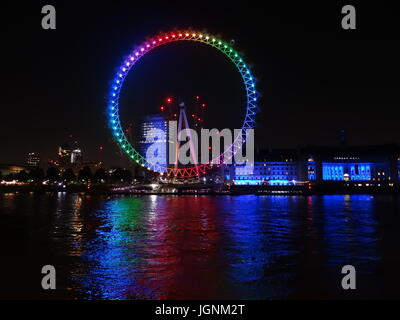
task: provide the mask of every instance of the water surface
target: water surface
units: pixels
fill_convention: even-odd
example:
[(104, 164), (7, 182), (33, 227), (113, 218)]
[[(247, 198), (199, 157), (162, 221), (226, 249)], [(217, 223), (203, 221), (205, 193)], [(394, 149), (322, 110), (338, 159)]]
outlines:
[[(2, 284), (0, 291), (0, 298), (133, 299), (320, 299), (399, 298), (400, 274), (400, 197), (360, 195), (316, 196), (166, 196), (114, 197), (59, 193), (45, 193), (15, 194), (0, 194), (0, 210), (2, 263), (0, 268)], [(41, 291), (41, 267), (47, 264), (55, 265), (57, 272), (57, 290), (50, 292)], [(357, 272), (357, 290), (349, 292), (341, 289), (341, 267), (348, 264), (355, 265)]]

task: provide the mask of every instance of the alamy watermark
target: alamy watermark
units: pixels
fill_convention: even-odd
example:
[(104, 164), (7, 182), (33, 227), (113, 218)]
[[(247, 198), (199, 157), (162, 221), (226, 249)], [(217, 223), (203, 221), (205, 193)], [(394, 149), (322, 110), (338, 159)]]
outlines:
[(342, 18), (341, 24), (343, 29), (346, 30), (355, 30), (356, 28), (356, 10), (354, 6), (350, 5), (346, 5), (342, 7), (341, 13), (346, 15)]
[(41, 13), (45, 15), (42, 18), (41, 25), (44, 30), (55, 30), (56, 28), (56, 10), (54, 6), (50, 5), (46, 5), (42, 7)]
[(46, 265), (42, 267), (41, 273), (46, 275), (42, 278), (41, 285), (43, 290), (55, 290), (56, 288), (56, 270), (54, 266), (50, 265)]
[(147, 132), (145, 144), (149, 144), (145, 156), (149, 163), (153, 164), (160, 163), (165, 163), (167, 157), (168, 165), (187, 165), (208, 164), (212, 165), (227, 164), (241, 164), (249, 166), (250, 171), (254, 160), (254, 129), (225, 129), (221, 130), (215, 129), (201, 129), (199, 132), (193, 129), (187, 128), (178, 131), (177, 121), (169, 121), (168, 132), (158, 128), (152, 128)]
[(356, 288), (356, 270), (354, 266), (350, 265), (346, 265), (342, 267), (341, 273), (346, 275), (342, 278), (341, 285), (344, 290), (350, 290), (348, 289), (355, 290)]

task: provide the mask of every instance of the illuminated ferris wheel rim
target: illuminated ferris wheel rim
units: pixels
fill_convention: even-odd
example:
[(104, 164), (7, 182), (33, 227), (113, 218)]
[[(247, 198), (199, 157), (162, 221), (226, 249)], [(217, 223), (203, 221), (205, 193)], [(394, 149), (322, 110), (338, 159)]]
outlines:
[(150, 163), (134, 148), (128, 140), (121, 125), (119, 115), (119, 104), (120, 92), (126, 77), (135, 64), (146, 54), (163, 45), (174, 42), (181, 41), (194, 41), (203, 43), (215, 48), (221, 52), (231, 60), (237, 68), (242, 78), (245, 87), (247, 100), (245, 119), (242, 126), (242, 130), (254, 128), (257, 108), (257, 93), (254, 78), (249, 68), (245, 63), (241, 55), (228, 44), (220, 39), (205, 32), (198, 32), (191, 30), (174, 30), (151, 38), (133, 49), (131, 53), (125, 58), (122, 64), (118, 69), (112, 83), (108, 101), (107, 113), (109, 125), (112, 131), (114, 139), (119, 146), (132, 161), (149, 170), (170, 176), (181, 178), (197, 176), (206, 172), (218, 158), (226, 160), (232, 158), (232, 146), (236, 153), (242, 146), (242, 141), (241, 137), (237, 136), (232, 145), (227, 148), (221, 155), (216, 158), (211, 160), (208, 164), (202, 164), (187, 168), (171, 168), (157, 164)]

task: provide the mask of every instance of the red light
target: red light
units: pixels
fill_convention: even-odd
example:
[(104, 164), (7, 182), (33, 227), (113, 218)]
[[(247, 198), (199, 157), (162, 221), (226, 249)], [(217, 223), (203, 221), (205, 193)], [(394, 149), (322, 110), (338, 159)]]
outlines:
[(164, 111), (165, 107), (164, 109), (164, 106), (161, 106), (160, 109), (162, 111)]
[(101, 147), (100, 145), (99, 150), (103, 150), (104, 149), (102, 145)]
[(199, 100), (200, 98), (200, 96), (196, 96), (196, 99)]
[(168, 97), (166, 100), (167, 103), (172, 103), (172, 98)]
[(205, 108), (206, 106), (206, 104), (202, 104), (202, 107)]

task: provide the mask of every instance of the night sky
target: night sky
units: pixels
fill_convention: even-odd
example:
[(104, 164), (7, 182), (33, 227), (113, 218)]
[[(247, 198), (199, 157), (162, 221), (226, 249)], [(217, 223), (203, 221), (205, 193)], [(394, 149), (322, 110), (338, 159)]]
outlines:
[[(206, 2), (165, 2), (161, 5), (155, 2), (123, 1), (85, 1), (84, 5), (79, 1), (36, 1), (35, 4), (2, 5), (2, 68), (3, 90), (1, 107), (0, 146), (0, 163), (24, 164), (27, 152), (39, 152), (43, 159), (54, 158), (59, 144), (65, 142), (71, 133), (78, 140), (84, 153), (85, 161), (104, 160), (108, 166), (122, 164), (107, 127), (105, 111), (108, 89), (115, 70), (132, 48), (150, 36), (176, 28), (202, 30), (218, 35), (225, 40), (235, 39), (235, 48), (244, 54), (245, 59), (252, 67), (260, 95), (260, 112), (257, 118), (256, 140), (261, 147), (296, 148), (309, 144), (324, 145), (337, 145), (339, 138), (339, 129), (346, 128), (349, 142), (354, 145), (400, 143), (399, 117), (397, 111), (399, 104), (399, 87), (398, 12), (390, 4), (357, 4), (357, 30), (346, 31), (341, 28), (341, 3), (331, 4), (267, 4), (261, 6), (247, 1), (243, 4)], [(243, 120), (244, 93), (240, 78), (233, 65), (217, 51), (203, 45), (177, 43), (157, 50), (145, 57), (130, 73), (122, 93), (121, 114), (123, 123), (135, 122), (141, 111), (155, 112), (166, 95), (188, 97), (199, 93), (206, 100), (209, 108), (208, 123), (221, 128), (235, 126)], [(41, 7), (46, 4), (55, 5), (57, 12), (57, 30), (42, 30), (41, 25)], [(97, 149), (104, 145), (102, 155)]]

